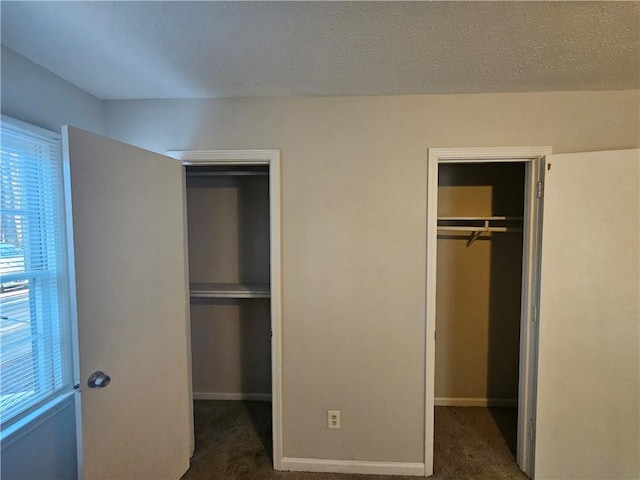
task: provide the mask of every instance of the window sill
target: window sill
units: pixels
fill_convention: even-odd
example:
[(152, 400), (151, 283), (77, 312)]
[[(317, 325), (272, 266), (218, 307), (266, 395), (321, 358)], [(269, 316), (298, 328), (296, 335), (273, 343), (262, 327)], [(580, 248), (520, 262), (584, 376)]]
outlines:
[(10, 426), (4, 429), (0, 433), (0, 443), (3, 450), (47, 421), (65, 408), (73, 402), (75, 391), (70, 391), (60, 395)]

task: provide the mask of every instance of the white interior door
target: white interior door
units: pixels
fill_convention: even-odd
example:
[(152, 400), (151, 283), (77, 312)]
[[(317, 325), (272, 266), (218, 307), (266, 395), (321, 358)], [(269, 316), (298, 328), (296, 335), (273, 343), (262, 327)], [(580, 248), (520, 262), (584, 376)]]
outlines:
[[(79, 464), (85, 479), (178, 479), (189, 467), (192, 421), (188, 371), (187, 326), (188, 305), (186, 287), (182, 167), (178, 161), (67, 126), (63, 131), (67, 174), (70, 178), (70, 198), (72, 206), (75, 273), (81, 395), (81, 438)], [(101, 388), (88, 388), (87, 381), (93, 371), (103, 371), (111, 377), (110, 384)]]
[(640, 478), (639, 454), (640, 446), (640, 383), (639, 366), (640, 320), (640, 209), (640, 150), (615, 151), (548, 156), (545, 180), (541, 278), (535, 465), (536, 479)]

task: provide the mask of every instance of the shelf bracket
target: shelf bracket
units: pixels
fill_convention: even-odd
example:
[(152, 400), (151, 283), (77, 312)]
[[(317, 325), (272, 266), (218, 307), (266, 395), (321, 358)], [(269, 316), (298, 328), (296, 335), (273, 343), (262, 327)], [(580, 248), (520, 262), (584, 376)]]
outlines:
[(488, 233), (489, 229), (489, 220), (485, 220), (484, 223), (484, 228), (481, 230), (476, 231), (472, 232), (471, 236), (470, 237), (466, 244), (467, 248), (471, 246), (480, 236), (483, 232), (487, 231)]
[(466, 244), (466, 246), (467, 248), (471, 246), (480, 236), (483, 232), (484, 231), (475, 231), (474, 233), (473, 231), (469, 239)]

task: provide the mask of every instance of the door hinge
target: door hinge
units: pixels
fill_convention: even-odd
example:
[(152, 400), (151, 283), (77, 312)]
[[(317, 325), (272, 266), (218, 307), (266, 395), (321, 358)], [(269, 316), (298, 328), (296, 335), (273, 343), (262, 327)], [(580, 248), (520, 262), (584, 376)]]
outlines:
[(535, 304), (532, 308), (532, 322), (537, 324), (539, 321), (539, 307), (536, 305)]
[(529, 437), (531, 442), (534, 443), (535, 441), (536, 433), (535, 429), (535, 425), (533, 421), (533, 419), (529, 419), (529, 425), (528, 423), (529, 431)]
[(538, 199), (541, 199), (543, 197), (544, 191), (544, 182), (542, 181), (538, 181), (537, 184), (537, 191), (536, 195)]

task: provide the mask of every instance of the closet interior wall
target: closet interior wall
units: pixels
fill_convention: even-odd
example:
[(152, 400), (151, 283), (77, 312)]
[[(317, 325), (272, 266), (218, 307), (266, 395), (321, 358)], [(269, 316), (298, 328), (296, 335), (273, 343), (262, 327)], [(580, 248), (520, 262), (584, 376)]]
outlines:
[[(518, 375), (523, 243), (521, 232), (483, 233), (477, 240), (467, 247), (470, 232), (456, 232), (438, 231), (437, 261), (436, 340), (435, 387), (436, 405), (478, 405), (477, 399), (504, 402), (515, 405), (518, 397)], [(469, 216), (523, 216), (525, 164), (515, 163), (442, 163), (439, 168), (438, 217)]]
[(194, 399), (268, 399), (271, 393), (271, 338), (270, 301), (268, 297), (270, 244), (269, 239), (269, 184), (268, 167), (198, 167), (187, 167), (187, 205), (189, 276), (191, 285), (200, 283), (265, 284), (267, 295), (255, 298), (191, 298), (192, 369)]

